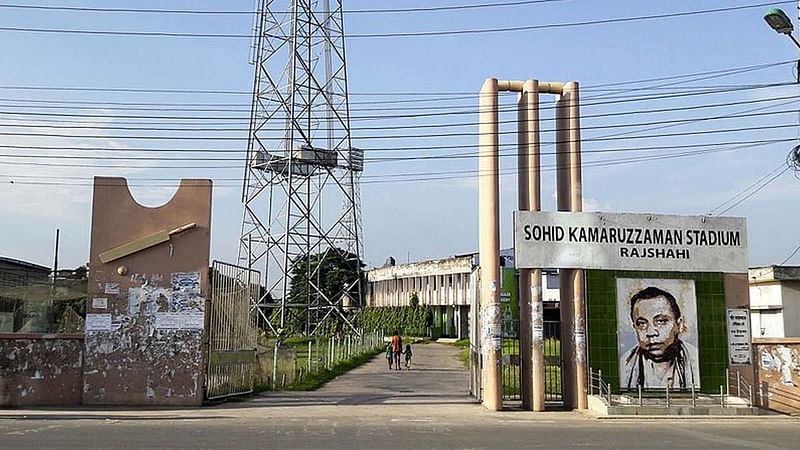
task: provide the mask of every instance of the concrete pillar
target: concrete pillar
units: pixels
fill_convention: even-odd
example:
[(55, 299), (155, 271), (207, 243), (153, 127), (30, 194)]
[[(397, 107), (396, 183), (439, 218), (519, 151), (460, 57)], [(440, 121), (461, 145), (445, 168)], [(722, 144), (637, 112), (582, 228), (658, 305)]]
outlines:
[[(565, 407), (569, 409), (577, 408), (577, 397), (575, 387), (575, 364), (573, 338), (574, 329), (573, 324), (573, 294), (574, 270), (561, 268), (559, 272), (560, 294), (561, 347), (562, 371), (562, 397)], [(556, 165), (557, 211), (571, 211), (571, 182), (569, 132), (569, 110), (566, 97), (562, 95), (556, 99)]]
[(499, 159), (497, 79), (490, 78), (485, 81), (481, 89), (479, 103), (479, 247), (481, 278), (481, 342), (483, 357), (483, 404), (487, 409), (496, 411), (502, 408), (501, 346), (502, 340), (500, 312), (499, 279)]
[[(520, 317), (521, 379), (522, 409), (537, 411), (544, 411), (545, 387), (545, 378), (543, 344), (543, 312), (541, 290), (541, 269), (520, 269), (519, 287)], [(518, 209), (522, 211), (537, 211), (541, 209), (539, 111), (539, 100), (538, 81), (529, 79), (523, 84), (518, 106)]]
[[(587, 396), (587, 360), (586, 337), (585, 285), (583, 270), (572, 270), (573, 337), (575, 369), (575, 396), (577, 401), (575, 406), (579, 409), (586, 409), (588, 401)], [(568, 135), (570, 186), (570, 212), (582, 212), (582, 176), (579, 95), (578, 82), (569, 82), (564, 85), (562, 97), (565, 101), (568, 114)]]

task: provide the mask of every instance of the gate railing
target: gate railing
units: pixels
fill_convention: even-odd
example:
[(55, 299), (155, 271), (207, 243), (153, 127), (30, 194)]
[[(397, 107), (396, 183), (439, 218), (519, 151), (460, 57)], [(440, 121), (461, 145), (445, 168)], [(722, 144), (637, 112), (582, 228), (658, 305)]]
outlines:
[(218, 261), (213, 261), (210, 278), (211, 283), (208, 312), (208, 368), (206, 376), (206, 399), (211, 400), (230, 396), (246, 394), (253, 391), (257, 340), (256, 317), (251, 305), (260, 295), (260, 273), (254, 270)]
[(545, 400), (551, 402), (558, 402), (563, 400), (562, 393), (562, 371), (561, 338), (560, 340), (561, 332), (560, 322), (556, 321), (544, 321), (544, 348), (545, 370)]
[(318, 336), (303, 338), (293, 338), (291, 342), (282, 342), (272, 337), (261, 336), (256, 355), (257, 371), (256, 384), (259, 390), (280, 390), (306, 380), (313, 375), (334, 369), (338, 365), (359, 356), (370, 355), (386, 349), (386, 341), (384, 333), (377, 331), (368, 331), (358, 330), (358, 333), (326, 337)]
[(502, 319), (502, 368), (503, 400), (513, 401), (517, 401), (521, 400), (521, 382), (520, 359), (519, 319)]

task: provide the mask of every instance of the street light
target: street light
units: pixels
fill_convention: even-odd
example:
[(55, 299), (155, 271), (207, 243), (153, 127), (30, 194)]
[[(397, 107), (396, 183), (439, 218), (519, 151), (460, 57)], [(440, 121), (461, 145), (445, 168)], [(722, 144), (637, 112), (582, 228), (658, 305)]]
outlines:
[(793, 30), (793, 25), (791, 20), (784, 11), (778, 8), (773, 8), (768, 11), (764, 18), (764, 19), (769, 25), (772, 28), (778, 33), (787, 35), (795, 44), (800, 49), (800, 42), (797, 41), (792, 34)]

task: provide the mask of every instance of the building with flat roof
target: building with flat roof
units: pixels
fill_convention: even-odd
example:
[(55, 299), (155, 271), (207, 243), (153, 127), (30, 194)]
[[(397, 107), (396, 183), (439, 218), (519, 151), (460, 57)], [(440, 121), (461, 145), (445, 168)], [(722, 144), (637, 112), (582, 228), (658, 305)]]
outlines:
[[(367, 271), (366, 307), (408, 306), (412, 295), (416, 294), (420, 305), (428, 305), (432, 307), (434, 315), (434, 329), (443, 336), (465, 338), (469, 335), (470, 308), (476, 303), (478, 272), (477, 254), (471, 253), (447, 258), (413, 262), (397, 265), (389, 265)], [(510, 249), (501, 252), (501, 301), (503, 305), (503, 317), (509, 324), (518, 319), (517, 271), (514, 267)], [(545, 270), (543, 274), (543, 297), (545, 308), (545, 316), (557, 321), (559, 292), (557, 270)]]
[(787, 266), (771, 265), (760, 267), (752, 267), (748, 272), (752, 334), (753, 338), (771, 338), (800, 337), (800, 266)]
[(33, 283), (39, 283), (47, 281), (50, 274), (50, 268), (22, 260), (0, 256), (0, 332), (16, 332), (21, 330), (25, 324), (27, 315), (25, 305), (24, 288)]

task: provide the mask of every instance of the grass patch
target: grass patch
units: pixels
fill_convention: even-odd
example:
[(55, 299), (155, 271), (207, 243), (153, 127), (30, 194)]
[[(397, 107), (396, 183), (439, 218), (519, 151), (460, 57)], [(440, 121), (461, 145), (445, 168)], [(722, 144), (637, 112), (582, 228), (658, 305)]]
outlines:
[(285, 390), (294, 391), (314, 391), (333, 379), (350, 371), (364, 364), (383, 352), (383, 348), (374, 351), (347, 359), (336, 364), (329, 369), (312, 373), (300, 380), (286, 386)]
[(460, 348), (460, 349), (457, 355), (458, 360), (461, 361), (465, 368), (469, 368), (471, 355), (470, 354), (470, 343), (469, 339), (461, 339), (452, 343), (446, 344), (453, 346)]

